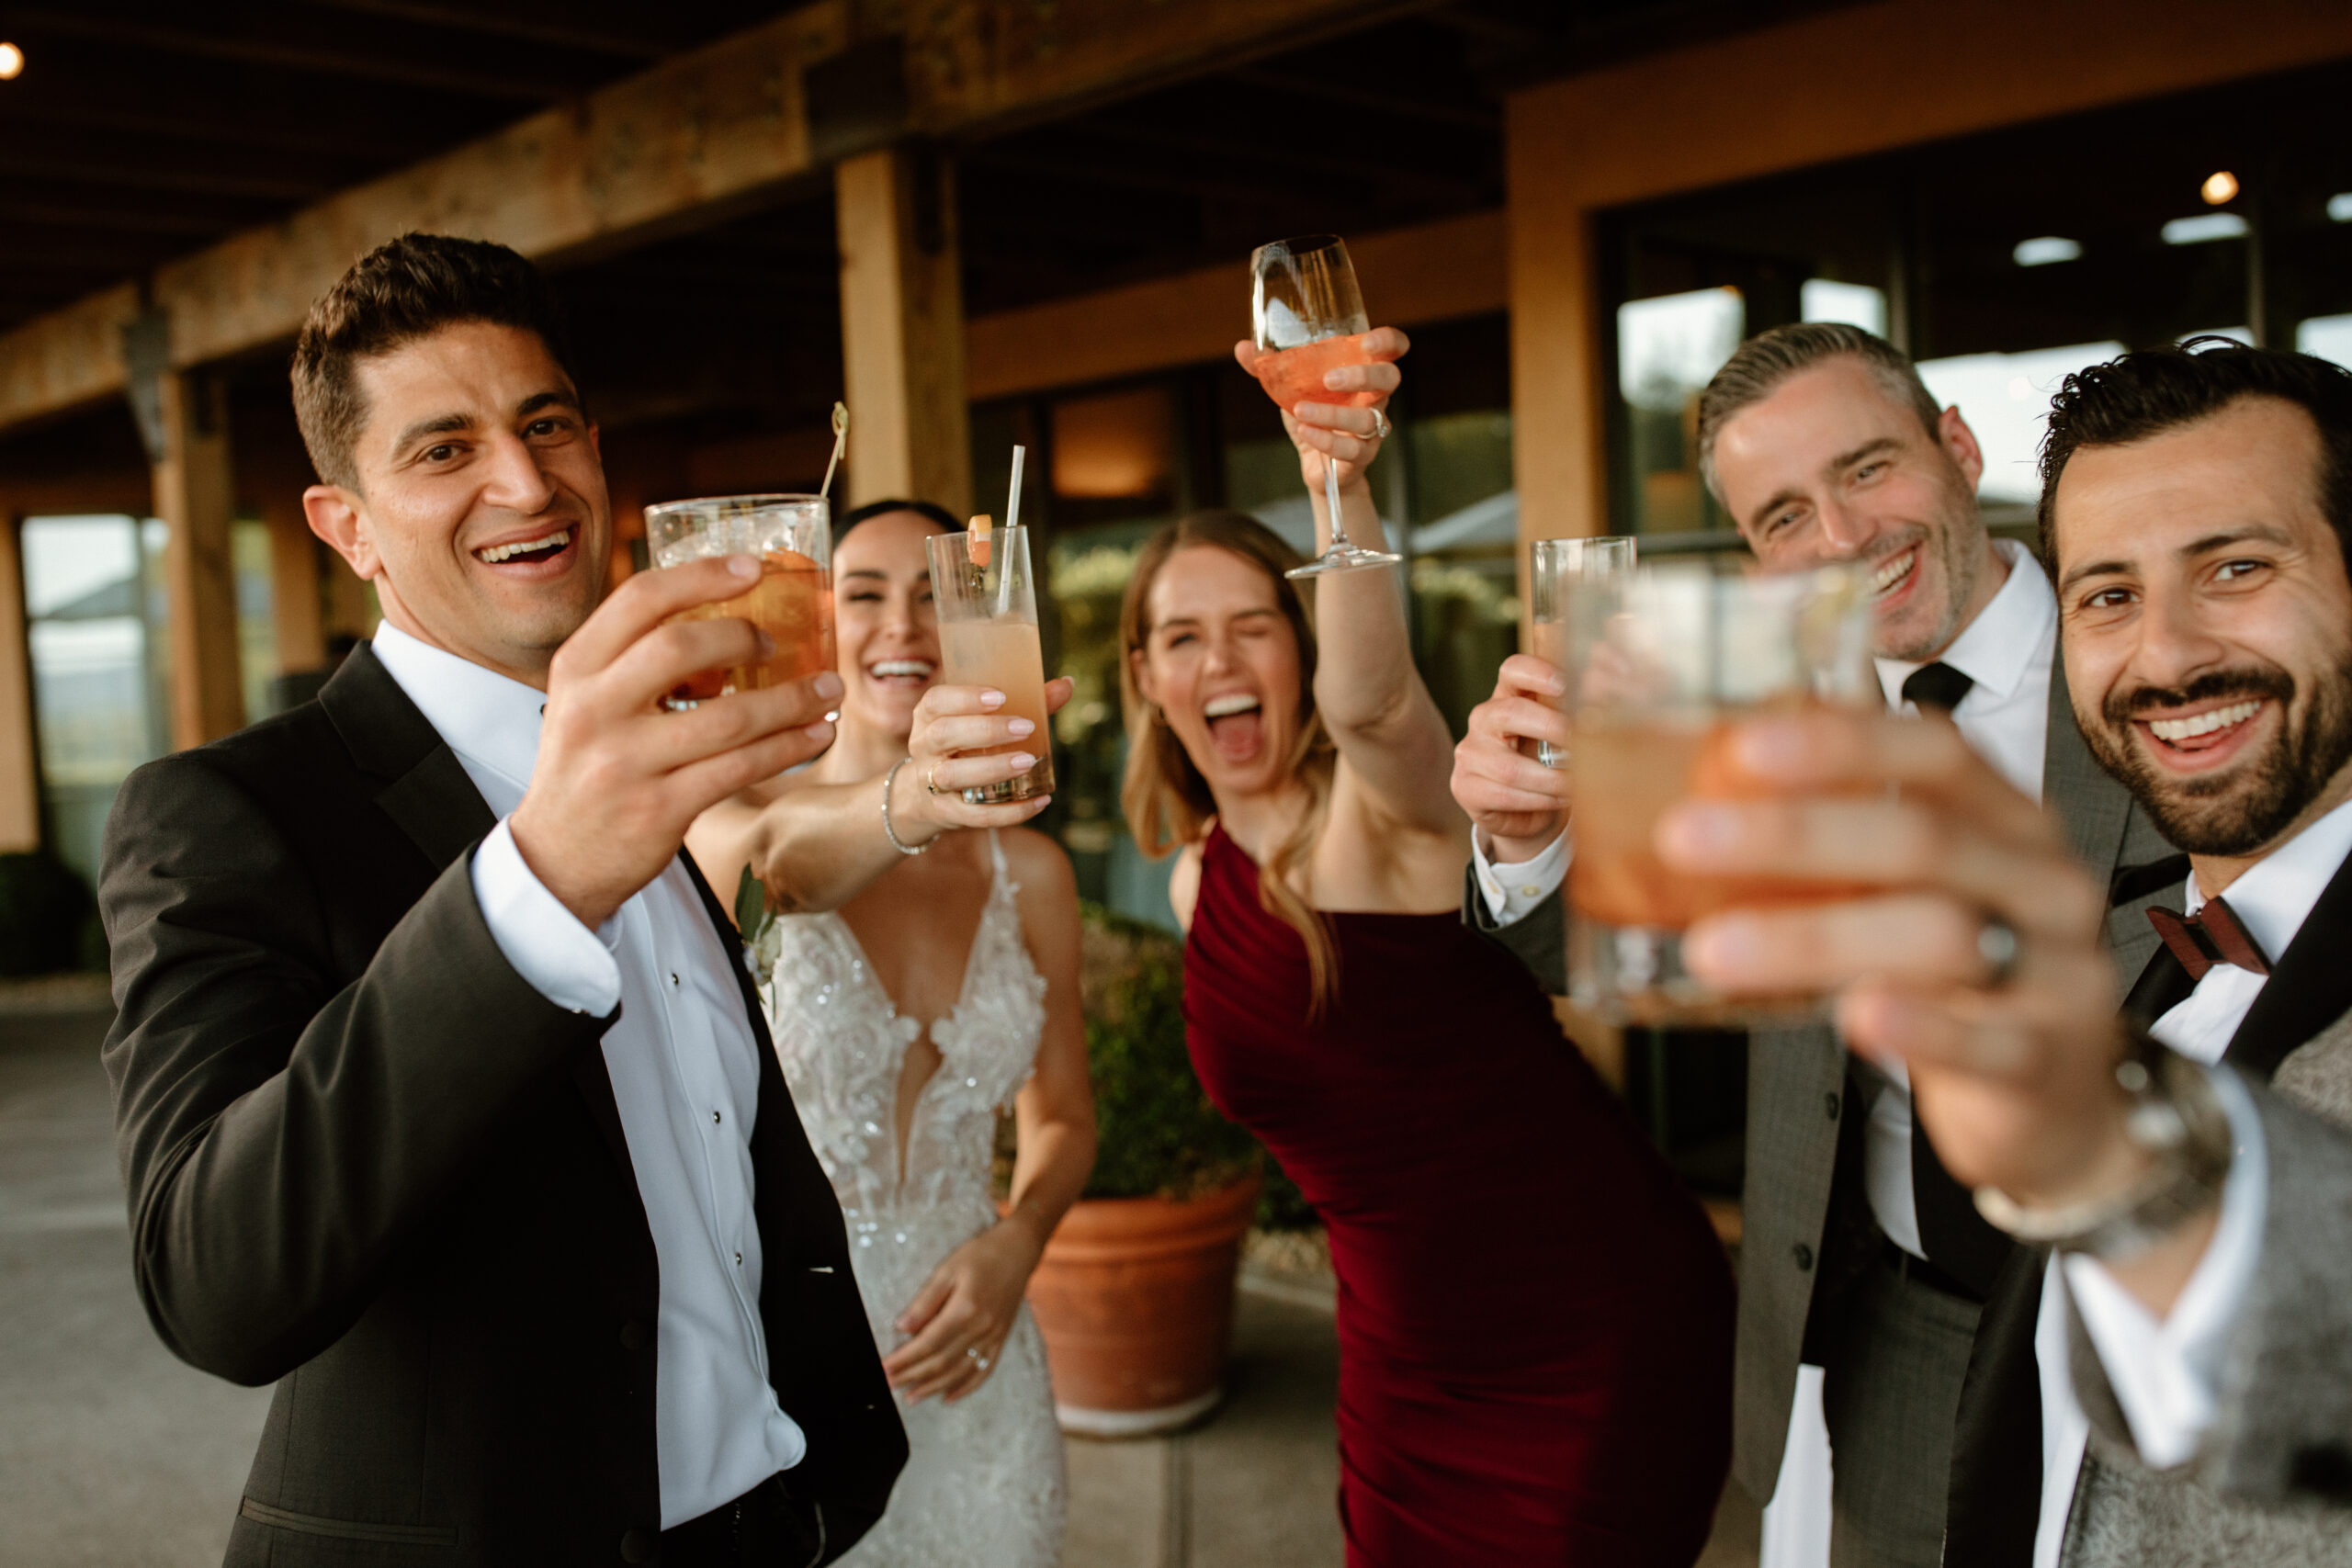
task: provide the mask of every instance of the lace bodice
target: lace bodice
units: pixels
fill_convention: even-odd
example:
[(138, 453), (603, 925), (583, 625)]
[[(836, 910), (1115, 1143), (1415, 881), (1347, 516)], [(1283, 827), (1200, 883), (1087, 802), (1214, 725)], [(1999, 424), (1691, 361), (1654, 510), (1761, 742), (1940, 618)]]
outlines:
[(838, 913), (780, 917), (763, 941), (772, 965), (763, 993), (781, 1064), (813, 1147), (851, 1219), (853, 1233), (894, 1208), (932, 1206), (988, 1195), (997, 1116), (1031, 1076), (1045, 1019), (1045, 985), (1023, 944), (1016, 895), (997, 835), (989, 834), (991, 885), (969, 953), (957, 1002), (930, 1031), (942, 1065), (921, 1091), (910, 1127), (901, 1184), (897, 1134), (897, 1097), (905, 1052), (923, 1034), (920, 1021), (901, 1015), (876, 976), (856, 937)]
[[(755, 955), (775, 1046), (801, 1120), (845, 1213), (854, 1272), (876, 1342), (886, 1353), (906, 1339), (896, 1320), (945, 1256), (997, 1221), (989, 1189), (997, 1115), (1032, 1074), (1045, 1021), (1045, 982), (1029, 958), (1001, 845), (989, 834), (991, 881), (956, 1005), (931, 1027), (943, 1063), (917, 1098), (900, 1181), (895, 1105), (906, 1051), (922, 1035), (922, 1024), (899, 1014), (850, 928), (838, 915), (787, 916), (774, 921)], [(843, 1568), (1049, 1568), (1059, 1560), (1066, 1506), (1063, 1460), (1042, 1340), (1023, 1306), (987, 1382), (953, 1406), (935, 1398), (899, 1407), (912, 1450), (882, 1522), (842, 1559)]]

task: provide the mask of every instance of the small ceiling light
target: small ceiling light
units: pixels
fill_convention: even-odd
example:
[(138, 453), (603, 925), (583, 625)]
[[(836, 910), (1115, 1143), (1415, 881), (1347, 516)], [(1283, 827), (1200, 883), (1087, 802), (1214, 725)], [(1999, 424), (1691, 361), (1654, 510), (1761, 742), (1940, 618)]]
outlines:
[(2217, 206), (2224, 205), (2236, 197), (2240, 190), (2239, 181), (2230, 171), (2216, 171), (2207, 177), (2200, 186), (2200, 193), (2207, 205)]
[(2031, 267), (2077, 260), (2083, 252), (2080, 243), (2073, 239), (2056, 236), (2044, 236), (2024, 240), (2018, 243), (2013, 252), (2014, 261), (2021, 267)]
[(25, 62), (25, 56), (22, 49), (11, 42), (0, 42), (0, 80), (9, 80), (17, 77), (22, 72)]
[(2232, 213), (2211, 213), (2170, 220), (2164, 225), (2161, 232), (2164, 243), (2173, 245), (2184, 245), (2242, 237), (2248, 232), (2248, 225), (2242, 217)]
[(2325, 210), (2330, 220), (2336, 222), (2352, 222), (2352, 192), (2344, 192), (2331, 197), (2327, 202)]

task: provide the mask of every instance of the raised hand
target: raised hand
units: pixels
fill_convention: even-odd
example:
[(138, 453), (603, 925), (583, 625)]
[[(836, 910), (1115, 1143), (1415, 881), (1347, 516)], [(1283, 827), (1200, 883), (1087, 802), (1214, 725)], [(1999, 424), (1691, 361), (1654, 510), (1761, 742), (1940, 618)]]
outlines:
[[(2111, 967), (2100, 945), (2105, 891), (2072, 856), (2053, 819), (2000, 779), (1948, 724), (1826, 712), (1749, 722), (1735, 740), (1735, 761), (1774, 798), (1683, 803), (1661, 822), (1657, 847), (1668, 861), (1688, 871), (1882, 885), (1884, 892), (1832, 904), (1734, 910), (1694, 924), (1683, 950), (1693, 970), (1710, 984), (1737, 994), (1836, 992), (1838, 1025), (1854, 1048), (1908, 1065), (1917, 1109), (1950, 1171), (1963, 1183), (1993, 1186), (2028, 1205), (2056, 1206), (2123, 1190), (2147, 1166), (2124, 1132), (2125, 1100), (2113, 1074), (2125, 1046)], [(2018, 949), (2005, 978), (1993, 974), (1983, 938), (1991, 919), (2009, 927)]]
[[(1017, 802), (976, 806), (965, 802), (960, 791), (1012, 779), (1029, 770), (1050, 745), (1050, 735), (1035, 732), (1029, 719), (1002, 713), (1004, 693), (986, 687), (935, 685), (926, 691), (917, 707), (909, 743), (910, 764), (901, 770), (893, 787), (892, 819), (908, 843), (926, 840), (950, 829), (1011, 827), (1031, 819), (1050, 803), (1050, 795)], [(1058, 712), (1069, 700), (1075, 685), (1069, 678), (1055, 678), (1045, 685), (1047, 716)], [(1017, 743), (1023, 750), (994, 755), (978, 755), (991, 747)]]
[[(1340, 367), (1326, 373), (1324, 385), (1335, 396), (1332, 402), (1304, 401), (1282, 412), (1284, 427), (1301, 455), (1302, 476), (1311, 493), (1321, 493), (1326, 462), (1337, 463), (1339, 482), (1343, 490), (1359, 483), (1382, 445), (1381, 428), (1390, 397), (1401, 384), (1401, 374), (1394, 362), (1410, 350), (1409, 339), (1398, 329), (1383, 327), (1367, 333), (1364, 342), (1374, 362)], [(1261, 352), (1247, 340), (1236, 344), (1235, 355), (1244, 370), (1251, 372)]]
[(1556, 840), (1567, 824), (1567, 774), (1536, 761), (1536, 744), (1544, 740), (1564, 748), (1568, 743), (1567, 718), (1558, 705), (1564, 680), (1556, 666), (1524, 653), (1507, 658), (1500, 668), (1494, 694), (1472, 710), (1465, 736), (1455, 747), (1451, 789), (1456, 802), (1487, 838), (1490, 855), (1500, 863), (1516, 863), (1533, 859)]
[(527, 866), (568, 910), (594, 930), (676, 856), (687, 828), (701, 812), (749, 784), (810, 759), (831, 743), (834, 728), (824, 716), (844, 688), (830, 670), (798, 683), (723, 696), (678, 714), (662, 710), (659, 700), (691, 674), (715, 667), (752, 663), (773, 653), (773, 642), (748, 621), (731, 617), (665, 626), (671, 615), (742, 593), (760, 575), (758, 558), (743, 555), (635, 574), (559, 649), (552, 662), (539, 752), (531, 785), (511, 821), (514, 840)]

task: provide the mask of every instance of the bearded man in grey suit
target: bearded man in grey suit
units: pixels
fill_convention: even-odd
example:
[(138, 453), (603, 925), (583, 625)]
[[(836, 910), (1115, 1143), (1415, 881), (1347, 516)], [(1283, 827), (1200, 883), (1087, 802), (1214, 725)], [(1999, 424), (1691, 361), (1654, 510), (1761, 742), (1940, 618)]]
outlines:
[[(1699, 440), (1702, 473), (1768, 571), (1853, 562), (1874, 575), (1877, 670), (1891, 711), (1944, 713), (2000, 780), (2052, 807), (2075, 854), (2109, 887), (2114, 957), (2124, 976), (2135, 973), (2157, 942), (2141, 911), (2154, 897), (2177, 899), (2187, 865), (2085, 748), (2055, 659), (2057, 614), (2047, 577), (2022, 547), (1990, 539), (1973, 501), (1984, 457), (1958, 409), (1939, 409), (1902, 352), (1853, 326), (1812, 323), (1774, 329), (1743, 344), (1702, 396)], [(1758, 1502), (1779, 1491), (1802, 1362), (1823, 1367), (1822, 1401), (1835, 1459), (1833, 1562), (1934, 1568), (1941, 1555), (1953, 1427), (1982, 1303), (2012, 1246), (1983, 1220), (1912, 1119), (1905, 1070), (1850, 1055), (1827, 1027), (1759, 1031), (1752, 1043), (1736, 1385), (1734, 1474)], [(1518, 953), (1555, 994), (1566, 990), (1560, 888), (1568, 855), (1564, 776), (1533, 761), (1534, 741), (1567, 742), (1557, 671), (1523, 655), (1506, 661), (1495, 697), (1476, 710), (1457, 755), (1453, 793), (1478, 827), (1465, 914)]]
[(2052, 824), (1945, 728), (1833, 714), (1747, 725), (1733, 742), (1742, 765), (1783, 798), (1678, 807), (1660, 826), (1668, 863), (1713, 872), (1883, 884), (1877, 896), (1795, 908), (1740, 910), (1694, 924), (1685, 946), (1694, 972), (1732, 993), (1837, 992), (1836, 1019), (1854, 1049), (1906, 1065), (1923, 1124), (1986, 1214), (2056, 1259), (2030, 1277), (2042, 1285), (2039, 1426), (2008, 1442), (2045, 1460), (2036, 1530), (2007, 1558), (1955, 1535), (1946, 1561), (2089, 1567), (2352, 1562), (2352, 373), (2318, 360), (2211, 340), (2129, 355), (2071, 378), (2055, 403), (2044, 459), (2043, 528), (2055, 572), (2071, 700), (2098, 759), (2191, 857), (2187, 915), (2153, 918), (2164, 942), (2119, 1014), (2098, 931), (2106, 898)]

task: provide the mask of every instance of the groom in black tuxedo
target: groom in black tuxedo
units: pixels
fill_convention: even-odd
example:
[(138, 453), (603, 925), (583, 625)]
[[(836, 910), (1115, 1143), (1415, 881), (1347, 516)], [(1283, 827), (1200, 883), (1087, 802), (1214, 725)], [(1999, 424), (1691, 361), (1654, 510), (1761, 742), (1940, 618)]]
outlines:
[(107, 1044), (141, 1294), (164, 1342), (195, 1366), (277, 1392), (228, 1550), (230, 1563), (811, 1563), (835, 1559), (879, 1517), (907, 1450), (850, 1269), (842, 1216), (786, 1092), (731, 927), (679, 848), (703, 808), (823, 749), (836, 675), (663, 713), (658, 699), (693, 671), (756, 659), (763, 637), (744, 620), (665, 621), (745, 590), (759, 567), (744, 557), (640, 574), (606, 594), (611, 514), (597, 448), (538, 275), (511, 250), (413, 234), (367, 255), (312, 310), (295, 353), (294, 401), (321, 483), (304, 495), (311, 527), (376, 586), (384, 625), (308, 705), (221, 741), (151, 764), (125, 782), (108, 826), (101, 891), (120, 1014)]

